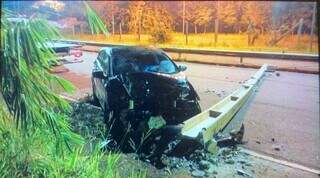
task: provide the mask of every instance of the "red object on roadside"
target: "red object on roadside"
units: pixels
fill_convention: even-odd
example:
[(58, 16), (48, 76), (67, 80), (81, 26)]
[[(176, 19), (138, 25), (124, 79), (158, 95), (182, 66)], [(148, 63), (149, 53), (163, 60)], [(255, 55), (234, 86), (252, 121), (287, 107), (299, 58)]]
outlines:
[(83, 54), (83, 52), (79, 50), (71, 50), (70, 53), (70, 55), (72, 55), (76, 57), (81, 57)]

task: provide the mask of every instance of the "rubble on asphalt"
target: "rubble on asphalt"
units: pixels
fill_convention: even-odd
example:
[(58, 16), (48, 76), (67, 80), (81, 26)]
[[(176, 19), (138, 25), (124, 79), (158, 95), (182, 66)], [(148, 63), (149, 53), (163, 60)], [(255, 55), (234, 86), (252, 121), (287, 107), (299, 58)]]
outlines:
[[(187, 157), (181, 157), (181, 158), (162, 155), (161, 162), (166, 166), (161, 170), (168, 170), (166, 171), (168, 174), (180, 170), (185, 170), (194, 177), (211, 177), (215, 175), (220, 171), (222, 165), (230, 168), (227, 169), (232, 169), (233, 167), (237, 167), (233, 171), (239, 175), (246, 177), (250, 177), (250, 173), (247, 173), (252, 164), (246, 157), (247, 157), (246, 153), (242, 152), (240, 147), (234, 146), (230, 146), (228, 147), (224, 147), (219, 149), (216, 155), (211, 154), (203, 149), (197, 150), (193, 153)], [(104, 134), (107, 133), (103, 120), (103, 114), (101, 109), (95, 106), (93, 106), (87, 103), (70, 103), (73, 108), (73, 112), (70, 114), (71, 118), (72, 129), (87, 139), (97, 141), (102, 141), (107, 142), (108, 137)], [(153, 164), (150, 160), (146, 159), (142, 160), (147, 164)], [(136, 155), (137, 158), (141, 158), (141, 155)]]

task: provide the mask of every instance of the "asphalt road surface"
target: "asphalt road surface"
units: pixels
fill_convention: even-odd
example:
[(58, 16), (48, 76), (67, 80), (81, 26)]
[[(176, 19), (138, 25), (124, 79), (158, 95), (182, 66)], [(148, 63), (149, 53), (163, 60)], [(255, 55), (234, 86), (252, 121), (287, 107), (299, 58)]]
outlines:
[(272, 75), (266, 76), (255, 96), (249, 104), (250, 105), (243, 115), (246, 129), (244, 139), (248, 141), (245, 147), (298, 163), (318, 169), (320, 169), (320, 160), (319, 107), (319, 79), (317, 75), (303, 74), (284, 72), (279, 72), (280, 76)]
[[(300, 164), (306, 166), (319, 170), (320, 165), (319, 102), (319, 76), (312, 74), (305, 74), (289, 72), (276, 72), (274, 73), (268, 73), (254, 95), (246, 105), (245, 109), (238, 113), (237, 117), (244, 119), (245, 129), (245, 133), (244, 140), (248, 142), (244, 146), (244, 147), (266, 155)], [(202, 109), (208, 108), (238, 88), (244, 80), (248, 79), (253, 74), (258, 70), (255, 69), (219, 66), (189, 63), (185, 63), (188, 67), (186, 74), (200, 96)], [(96, 58), (97, 53), (89, 52), (84, 52), (81, 63), (66, 64), (58, 68), (66, 67), (70, 71), (58, 74), (71, 81), (78, 89), (78, 96), (84, 93), (91, 93), (91, 85), (90, 78), (93, 60)]]

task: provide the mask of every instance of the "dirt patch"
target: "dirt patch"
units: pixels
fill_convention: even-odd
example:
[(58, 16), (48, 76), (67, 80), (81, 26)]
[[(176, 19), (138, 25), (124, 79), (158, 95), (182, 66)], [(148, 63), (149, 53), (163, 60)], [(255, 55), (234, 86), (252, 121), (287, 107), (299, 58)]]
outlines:
[(62, 72), (55, 73), (59, 76), (62, 77), (67, 80), (71, 82), (73, 84), (79, 89), (87, 88), (91, 88), (91, 81), (90, 77), (82, 74), (74, 73), (76, 72), (71, 72), (66, 68), (63, 66), (62, 66), (55, 67), (55, 70), (58, 71), (64, 71)]

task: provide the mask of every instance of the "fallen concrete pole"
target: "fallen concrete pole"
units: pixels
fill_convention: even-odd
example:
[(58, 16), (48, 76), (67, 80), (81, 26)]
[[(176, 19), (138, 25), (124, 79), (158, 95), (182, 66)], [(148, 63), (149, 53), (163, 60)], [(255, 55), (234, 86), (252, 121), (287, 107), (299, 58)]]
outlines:
[(191, 138), (197, 139), (205, 146), (207, 150), (211, 152), (215, 152), (217, 148), (217, 142), (213, 138), (213, 136), (222, 130), (245, 103), (249, 97), (253, 92), (259, 81), (264, 75), (265, 71), (269, 70), (267, 64), (264, 64), (258, 71), (237, 90), (210, 108), (195, 116), (185, 121), (181, 131), (182, 135)]

